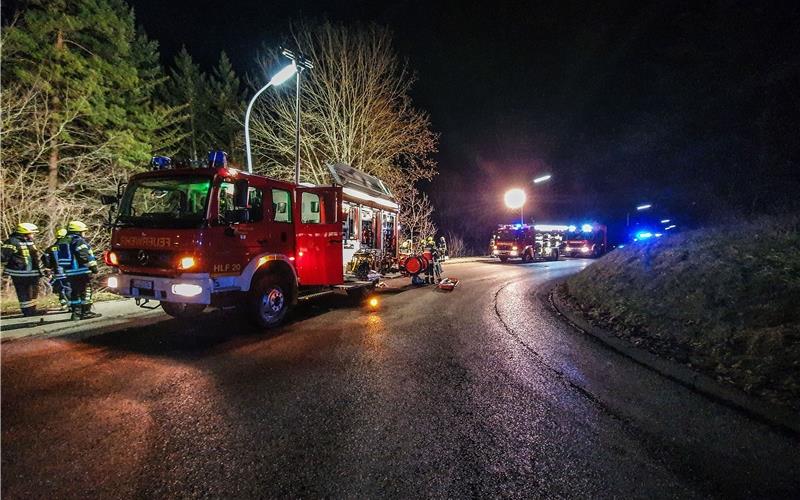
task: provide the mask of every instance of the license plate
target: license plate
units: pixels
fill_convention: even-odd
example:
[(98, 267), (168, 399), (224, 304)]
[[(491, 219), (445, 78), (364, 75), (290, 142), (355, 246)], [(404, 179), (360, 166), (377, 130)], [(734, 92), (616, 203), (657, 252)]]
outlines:
[(131, 286), (135, 288), (147, 290), (153, 290), (154, 286), (154, 281), (145, 280), (133, 279), (131, 282)]

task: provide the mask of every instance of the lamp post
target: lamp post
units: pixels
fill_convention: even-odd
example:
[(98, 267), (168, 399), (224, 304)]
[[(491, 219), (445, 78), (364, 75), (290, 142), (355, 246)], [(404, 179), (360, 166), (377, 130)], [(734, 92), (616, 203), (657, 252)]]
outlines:
[(301, 54), (297, 55), (287, 49), (283, 49), (282, 54), (293, 62), (287, 65), (271, 78), (269, 82), (263, 87), (259, 89), (250, 101), (246, 110), (245, 119), (245, 128), (246, 150), (248, 173), (252, 173), (252, 166), (251, 147), (249, 129), (250, 114), (257, 97), (271, 86), (278, 86), (297, 74), (296, 87), (296, 104), (295, 123), (296, 127), (295, 136), (295, 151), (296, 155), (295, 170), (295, 184), (299, 184), (300, 168), (300, 93), (301, 89), (300, 84), (302, 71), (313, 68), (313, 64)]
[(250, 101), (246, 110), (245, 120), (246, 157), (247, 161), (248, 173), (252, 173), (252, 167), (251, 146), (249, 129), (250, 115), (254, 104), (257, 98), (266, 90), (272, 86), (277, 86), (283, 83), (293, 76), (297, 71), (297, 67), (294, 62), (286, 66), (273, 76), (265, 86), (258, 90)]
[(296, 110), (295, 123), (296, 127), (295, 136), (295, 151), (296, 155), (295, 170), (295, 184), (299, 186), (300, 180), (300, 115), (301, 75), (304, 70), (313, 68), (312, 62), (306, 58), (303, 54), (299, 53), (296, 54), (288, 49), (283, 49), (282, 54), (291, 60), (293, 65), (297, 68), (296, 91)]
[(513, 209), (519, 208), (520, 210), (521, 223), (524, 224), (523, 208), (526, 200), (526, 195), (524, 191), (519, 188), (514, 188), (507, 191), (504, 196), (504, 200), (507, 207)]
[[(636, 205), (636, 210), (638, 211), (642, 211), (650, 209), (653, 205), (649, 203), (645, 203), (637, 206)], [(630, 212), (626, 212), (626, 227), (630, 227)]]

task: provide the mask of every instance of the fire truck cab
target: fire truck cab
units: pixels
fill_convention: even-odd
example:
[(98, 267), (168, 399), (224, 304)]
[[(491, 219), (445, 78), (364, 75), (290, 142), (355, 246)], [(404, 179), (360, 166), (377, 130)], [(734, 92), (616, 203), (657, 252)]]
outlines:
[(506, 262), (510, 259), (520, 259), (524, 263), (531, 262), (535, 260), (558, 260), (561, 251), (562, 237), (566, 227), (543, 224), (532, 225), (524, 224), (513, 224), (509, 225), (499, 225), (493, 234), (490, 249), (492, 256), (498, 258), (502, 262)]
[[(343, 203), (370, 208), (372, 220), (392, 221), (384, 230), (396, 242), (397, 206), (387, 188), (382, 194), (376, 194), (343, 174), (335, 179), (348, 184), (349, 195), (344, 194), (342, 185), (322, 186), (298, 185), (213, 164), (208, 168), (160, 169), (132, 176), (124, 191), (115, 197), (105, 197), (104, 202), (118, 204), (110, 246), (104, 260), (117, 271), (107, 279), (109, 288), (122, 296), (135, 298), (141, 305), (158, 300), (166, 313), (179, 318), (195, 316), (208, 306), (238, 306), (263, 327), (273, 327), (283, 320), (289, 308), (303, 298), (339, 291), (350, 293), (374, 287), (374, 281), (359, 280), (344, 273), (348, 263), (343, 257), (343, 224), (348, 216), (343, 210)], [(376, 178), (363, 174), (362, 181)], [(377, 205), (381, 210), (363, 204)]]
[(601, 256), (607, 252), (607, 229), (605, 225), (594, 223), (585, 223), (580, 226), (570, 225), (565, 238), (564, 254), (571, 257), (585, 257), (596, 258)]

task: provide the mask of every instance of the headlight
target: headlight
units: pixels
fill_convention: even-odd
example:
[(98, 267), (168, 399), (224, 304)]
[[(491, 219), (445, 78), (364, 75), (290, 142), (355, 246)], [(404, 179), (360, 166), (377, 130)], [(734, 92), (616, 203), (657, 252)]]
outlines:
[(516, 251), (511, 251), (510, 254), (512, 256), (517, 256), (518, 252)]
[(584, 253), (588, 253), (590, 250), (591, 249), (587, 246), (583, 246), (581, 249), (582, 252)]
[(511, 250), (515, 251), (519, 249), (518, 248), (517, 246), (513, 246), (512, 245)]
[(193, 268), (196, 264), (194, 257), (190, 256), (185, 256), (180, 259), (178, 268), (182, 270), (187, 270)]
[(195, 284), (182, 283), (178, 284), (173, 284), (171, 288), (172, 288), (172, 293), (176, 295), (188, 297), (193, 297), (201, 294), (203, 290), (201, 286)]
[(118, 256), (114, 251), (110, 251), (105, 254), (106, 256), (106, 264), (109, 265), (113, 266), (117, 266), (119, 261)]
[(497, 255), (499, 254), (499, 250), (496, 249), (492, 251), (493, 255)]
[(107, 286), (110, 288), (118, 288), (118, 278), (115, 276), (110, 276), (107, 281)]

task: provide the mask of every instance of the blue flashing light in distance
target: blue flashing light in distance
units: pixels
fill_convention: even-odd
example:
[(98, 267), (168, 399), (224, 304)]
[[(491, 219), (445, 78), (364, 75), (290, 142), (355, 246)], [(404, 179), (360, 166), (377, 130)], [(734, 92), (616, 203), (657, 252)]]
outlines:
[(575, 232), (577, 229), (578, 228), (574, 225), (569, 225), (568, 227), (568, 231), (571, 232)]
[(592, 231), (592, 225), (588, 224), (584, 224), (581, 226), (582, 232), (587, 233), (593, 232)]
[(648, 239), (652, 237), (653, 237), (653, 233), (652, 233), (648, 231), (640, 231), (636, 233), (636, 237), (635, 241)]

